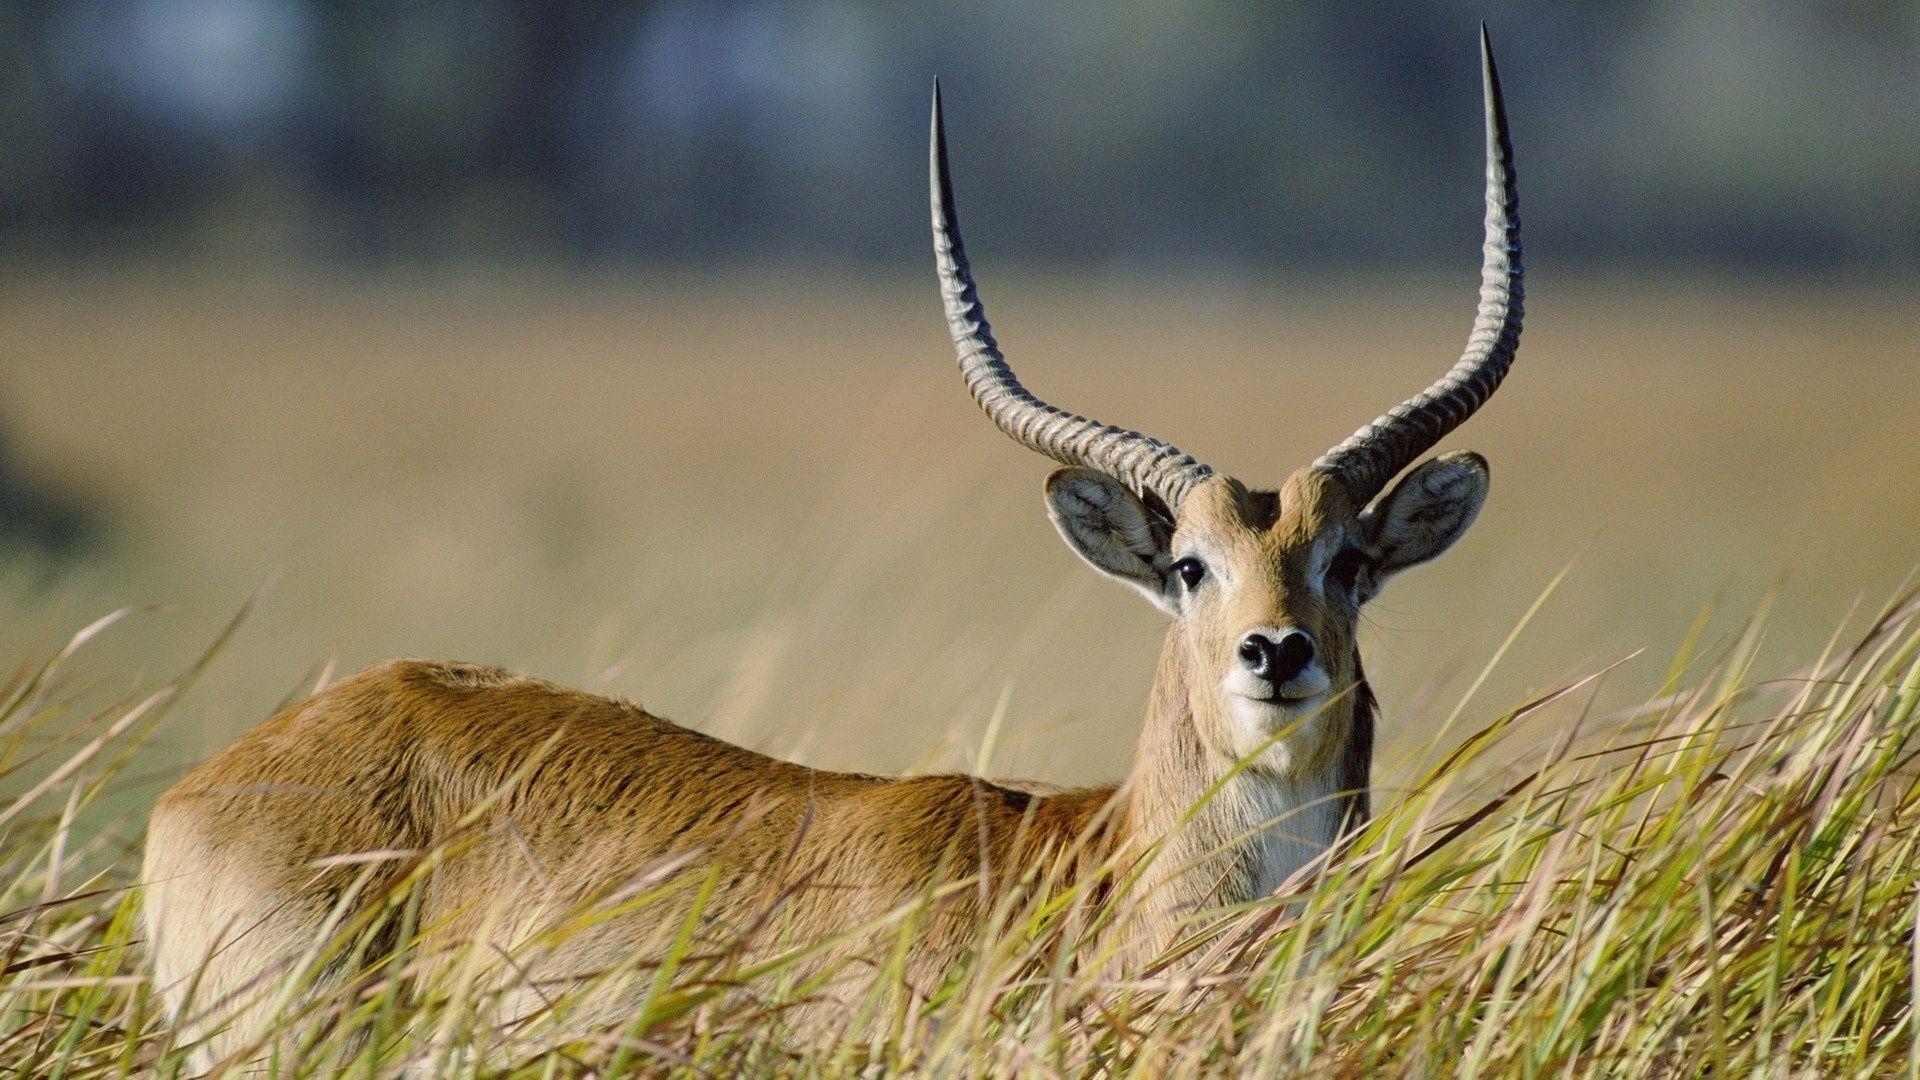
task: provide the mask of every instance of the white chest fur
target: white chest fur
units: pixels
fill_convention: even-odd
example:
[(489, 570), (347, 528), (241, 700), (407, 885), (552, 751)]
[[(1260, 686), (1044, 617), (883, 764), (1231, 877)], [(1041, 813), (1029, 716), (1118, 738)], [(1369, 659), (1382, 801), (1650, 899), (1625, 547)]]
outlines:
[(1321, 857), (1338, 838), (1344, 805), (1337, 782), (1329, 769), (1325, 775), (1284, 777), (1243, 773), (1229, 781), (1216, 796), (1216, 807), (1232, 837), (1239, 840), (1250, 871), (1247, 900), (1270, 893), (1308, 863)]

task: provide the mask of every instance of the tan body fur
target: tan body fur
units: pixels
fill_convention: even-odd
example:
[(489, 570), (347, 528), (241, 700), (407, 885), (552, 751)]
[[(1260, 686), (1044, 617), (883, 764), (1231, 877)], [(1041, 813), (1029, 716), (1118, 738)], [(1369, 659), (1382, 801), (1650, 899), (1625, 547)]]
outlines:
[[(381, 664), (286, 710), (254, 729), (165, 794), (153, 814), (147, 857), (148, 913), (164, 985), (178, 992), (199, 975), (195, 998), (219, 1013), (218, 995), (269, 1004), (243, 986), (291, 968), (359, 877), (363, 904), (412, 864), (404, 855), (457, 844), (425, 887), (420, 921), (455, 940), (485, 935), (510, 948), (544, 916), (559, 918), (623, 888), (671, 855), (698, 854), (695, 875), (714, 868), (720, 885), (704, 909), (714, 938), (745, 927), (777, 897), (796, 940), (876, 919), (939, 879), (958, 880), (1007, 854), (1022, 828), (1035, 838), (1075, 835), (1111, 795), (1111, 789), (1038, 796), (953, 775), (895, 779), (818, 771), (765, 757), (650, 716), (637, 707), (488, 668), (410, 659)], [(540, 978), (562, 981), (627, 964), (661, 930), (671, 935), (687, 908), (659, 906), (572, 939), (541, 961)], [(959, 889), (925, 931), (931, 953), (954, 953), (973, 922), (976, 892)], [(216, 1057), (244, 1045), (253, 1034), (244, 1022), (216, 1041)], [(366, 852), (392, 853), (390, 860), (325, 866), (331, 860)]]
[[(1166, 844), (1149, 868), (1138, 911), (1118, 924), (1123, 951), (1151, 955), (1182, 916), (1259, 897), (1323, 852), (1347, 822), (1363, 818), (1372, 718), (1345, 619), (1308, 579), (1330, 521), (1349, 508), (1309, 476), (1290, 485), (1291, 513), (1275, 514), (1283, 500), (1219, 478), (1195, 495), (1173, 540), (1213, 544), (1221, 574), (1238, 576), (1225, 610), (1177, 620), (1168, 634), (1132, 774), (1119, 786), (1062, 791), (955, 776), (892, 778), (820, 771), (766, 757), (652, 717), (636, 706), (483, 667), (411, 659), (381, 664), (285, 710), (242, 737), (163, 795), (152, 816), (147, 856), (148, 916), (162, 987), (188, 1017), (206, 1013), (216, 1059), (252, 1045), (274, 1002), (261, 988), (292, 968), (341, 912), (380, 896), (415, 854), (456, 844), (425, 884), (419, 923), (454, 941), (483, 938), (508, 951), (555, 919), (619, 892), (675, 855), (694, 855), (683, 874), (715, 873), (716, 887), (704, 906), (704, 937), (720, 940), (755, 923), (777, 899), (784, 942), (807, 943), (867, 925), (942, 886), (951, 886), (916, 933), (909, 977), (935, 983), (975, 943), (984, 911), (1006, 885), (1049, 858), (1072, 861), (1051, 880), (1072, 881), (1077, 868), (1119, 865)], [(1215, 688), (1222, 650), (1240, 627), (1284, 621), (1311, 625), (1348, 654), (1333, 663), (1338, 689), (1248, 741)], [(520, 970), (556, 986), (663, 950), (687, 906), (654, 904), (543, 949)], [(575, 1022), (617, 1022), (632, 1002), (613, 994)], [(879, 951), (867, 941), (849, 943), (837, 956)]]

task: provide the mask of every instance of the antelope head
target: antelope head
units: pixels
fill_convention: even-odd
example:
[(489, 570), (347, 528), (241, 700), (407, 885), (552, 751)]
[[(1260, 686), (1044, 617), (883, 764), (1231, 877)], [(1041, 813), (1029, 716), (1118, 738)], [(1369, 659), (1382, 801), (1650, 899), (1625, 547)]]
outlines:
[(1473, 523), (1489, 490), (1488, 464), (1474, 452), (1449, 452), (1420, 464), (1389, 490), (1389, 483), (1480, 407), (1501, 383), (1515, 355), (1522, 319), (1520, 244), (1512, 154), (1497, 74), (1483, 28), (1482, 55), (1487, 176), (1484, 260), (1479, 307), (1465, 354), (1439, 381), (1371, 422), (1269, 491), (1253, 489), (1161, 441), (1056, 408), (1033, 395), (1015, 378), (990, 331), (958, 232), (939, 99), (935, 88), (930, 150), (933, 232), (945, 310), (967, 387), (988, 416), (1012, 438), (1064, 465), (1045, 482), (1049, 514), (1069, 546), (1093, 568), (1137, 590), (1173, 618), (1156, 695), (1185, 695), (1153, 709), (1191, 727), (1185, 742), (1149, 730), (1143, 737), (1142, 768), (1164, 769), (1147, 754), (1201, 754), (1283, 783), (1330, 776), (1347, 825), (1365, 818), (1372, 717), (1356, 644), (1358, 612), (1393, 574), (1445, 552)]

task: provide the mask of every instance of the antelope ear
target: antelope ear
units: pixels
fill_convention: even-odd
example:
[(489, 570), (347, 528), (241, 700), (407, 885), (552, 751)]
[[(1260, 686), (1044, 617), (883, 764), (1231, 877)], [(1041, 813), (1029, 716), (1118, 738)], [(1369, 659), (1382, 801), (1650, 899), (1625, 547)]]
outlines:
[(1172, 527), (1121, 482), (1094, 469), (1071, 467), (1058, 470), (1046, 480), (1045, 491), (1050, 517), (1068, 546), (1097, 570), (1138, 590), (1157, 606), (1172, 615), (1178, 612), (1177, 591), (1171, 578), (1169, 549)]
[(1462, 536), (1476, 519), (1491, 486), (1487, 461), (1477, 453), (1460, 451), (1438, 456), (1415, 469), (1390, 492), (1361, 515), (1358, 528), (1371, 550), (1375, 575), (1380, 579), (1438, 556)]

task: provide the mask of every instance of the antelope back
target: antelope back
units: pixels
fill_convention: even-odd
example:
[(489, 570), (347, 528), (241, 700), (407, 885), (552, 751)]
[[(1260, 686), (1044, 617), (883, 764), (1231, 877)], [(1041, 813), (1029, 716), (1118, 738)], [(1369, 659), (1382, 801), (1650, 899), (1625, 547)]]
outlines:
[[(1015, 879), (1065, 853), (1098, 859), (1087, 825), (1111, 799), (1113, 788), (1046, 794), (953, 775), (892, 778), (818, 771), (748, 751), (654, 717), (634, 705), (475, 665), (409, 660), (376, 666), (268, 719), (191, 773), (160, 799), (149, 823), (146, 918), (163, 988), (179, 1015), (220, 1017), (214, 1057), (244, 1046), (270, 1027), (274, 991), (336, 927), (380, 908), (393, 889), (410, 889), (430, 952), (446, 946), (457, 957), (513, 955), (492, 977), (517, 982), (580, 981), (662, 955), (692, 914), (715, 942), (771, 950), (873, 928), (814, 961), (820, 969), (891, 945), (889, 916), (917, 898), (933, 898), (916, 928), (912, 972), (936, 972), (954, 963), (976, 937), (983, 909)], [(631, 1015), (633, 995), (610, 991), (581, 1004), (576, 1023), (615, 1023)], [(539, 993), (528, 991), (507, 1013), (540, 1008)], [(396, 944), (391, 924), (376, 934), (375, 948)]]

